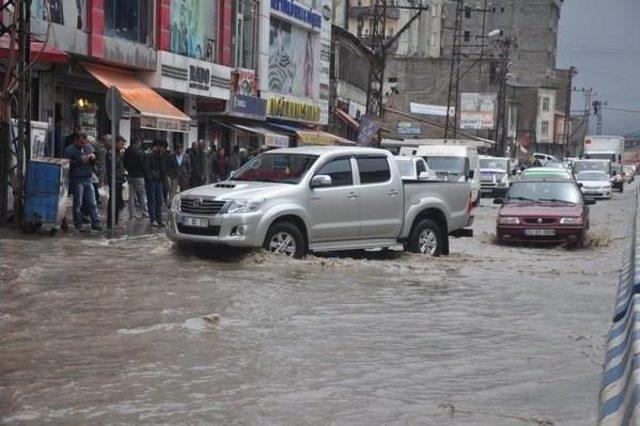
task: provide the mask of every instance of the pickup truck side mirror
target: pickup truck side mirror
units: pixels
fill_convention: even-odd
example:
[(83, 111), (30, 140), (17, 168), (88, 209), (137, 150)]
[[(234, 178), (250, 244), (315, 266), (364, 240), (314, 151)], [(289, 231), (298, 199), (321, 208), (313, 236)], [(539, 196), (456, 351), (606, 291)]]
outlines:
[(310, 184), (311, 189), (315, 188), (328, 187), (332, 185), (332, 178), (328, 175), (317, 175), (312, 178)]
[(579, 182), (578, 184), (577, 182), (578, 187), (581, 188), (585, 185), (584, 184)]
[(496, 198), (493, 200), (493, 204), (497, 205), (501, 205), (504, 204), (504, 200), (501, 198)]

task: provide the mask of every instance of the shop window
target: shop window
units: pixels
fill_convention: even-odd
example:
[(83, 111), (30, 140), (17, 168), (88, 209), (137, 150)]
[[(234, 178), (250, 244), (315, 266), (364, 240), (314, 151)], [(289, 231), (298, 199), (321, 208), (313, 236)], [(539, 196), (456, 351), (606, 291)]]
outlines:
[(171, 0), (171, 23), (170, 27), (171, 39), (171, 51), (177, 54), (205, 61), (214, 62), (215, 58), (216, 28), (216, 21), (218, 0)]
[(34, 18), (43, 20), (81, 30), (86, 29), (86, 0), (60, 0), (56, 1), (42, 0), (31, 0), (31, 13)]
[(234, 66), (239, 68), (250, 69), (255, 69), (256, 61), (257, 40), (258, 28), (258, 2), (254, 0), (239, 0), (234, 3), (234, 15), (236, 18), (234, 29), (233, 46), (234, 52)]
[(146, 43), (148, 39), (149, 27), (152, 17), (150, 6), (154, 2), (151, 0), (105, 0), (105, 34), (112, 37), (121, 38), (140, 43)]

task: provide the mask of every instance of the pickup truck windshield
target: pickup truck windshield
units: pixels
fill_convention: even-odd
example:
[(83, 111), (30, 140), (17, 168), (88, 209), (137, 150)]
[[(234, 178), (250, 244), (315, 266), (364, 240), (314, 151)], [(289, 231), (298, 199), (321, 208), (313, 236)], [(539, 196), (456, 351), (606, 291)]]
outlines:
[(508, 171), (508, 160), (498, 159), (480, 159), (480, 168), (483, 169), (492, 169)]
[(510, 203), (525, 202), (529, 201), (534, 202), (554, 202), (576, 204), (582, 204), (582, 197), (576, 184), (572, 182), (527, 182), (521, 181), (512, 185), (506, 198), (505, 203)]
[(298, 184), (318, 158), (318, 156), (310, 155), (283, 153), (265, 153), (251, 160), (235, 173), (231, 179), (237, 181), (247, 181), (270, 182), (289, 184)]
[(440, 174), (459, 175), (466, 175), (467, 171), (467, 159), (463, 157), (433, 156), (425, 158), (430, 169)]

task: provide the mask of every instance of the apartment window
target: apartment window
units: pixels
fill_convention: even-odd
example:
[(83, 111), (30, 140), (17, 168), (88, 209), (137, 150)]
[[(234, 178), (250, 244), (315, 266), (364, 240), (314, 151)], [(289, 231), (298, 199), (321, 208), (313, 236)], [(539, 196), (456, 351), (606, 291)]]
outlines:
[(171, 0), (171, 16), (170, 25), (171, 45), (170, 50), (177, 54), (210, 62), (214, 62), (215, 58), (216, 34), (217, 0)]
[(505, 11), (505, 7), (501, 7), (501, 13), (504, 13)]
[(549, 133), (549, 122), (547, 121), (542, 121), (541, 124), (541, 135), (546, 137)]
[(550, 111), (550, 98), (548, 97), (544, 97), (542, 103), (542, 109), (545, 113), (546, 112)]
[(471, 8), (467, 6), (465, 8), (465, 18), (469, 19), (470, 17), (471, 19)]
[(471, 32), (469, 31), (465, 31), (464, 34), (464, 40), (465, 42), (469, 42), (471, 39)]
[(136, 1), (126, 0), (107, 0), (105, 3), (105, 35), (125, 39), (140, 43), (146, 43), (149, 31), (150, 23), (152, 16), (150, 6), (153, 2), (149, 0), (140, 0)]
[(257, 36), (258, 32), (258, 2), (254, 0), (239, 0), (233, 3), (234, 7), (234, 15), (236, 18), (233, 41), (234, 55), (234, 67), (249, 69), (255, 69), (256, 63)]

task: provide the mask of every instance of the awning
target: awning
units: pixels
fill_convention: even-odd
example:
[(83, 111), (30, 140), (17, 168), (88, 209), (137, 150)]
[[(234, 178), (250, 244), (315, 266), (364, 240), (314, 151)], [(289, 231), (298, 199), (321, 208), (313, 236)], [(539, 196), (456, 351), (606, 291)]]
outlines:
[(334, 110), (334, 114), (342, 121), (346, 124), (353, 128), (355, 130), (359, 130), (359, 124), (357, 120), (352, 117), (347, 113), (337, 108)]
[(333, 134), (321, 131), (308, 129), (303, 129), (286, 125), (273, 123), (270, 125), (295, 133), (299, 140), (299, 145), (319, 145), (323, 146), (344, 145), (356, 145), (356, 143)]
[(246, 125), (234, 124), (234, 127), (245, 131), (264, 136), (265, 140), (265, 146), (273, 148), (285, 148), (289, 147), (290, 139), (289, 137), (275, 132), (260, 126), (250, 126)]
[(190, 129), (190, 118), (148, 86), (142, 82), (131, 72), (103, 65), (83, 63), (84, 68), (106, 87), (115, 86), (121, 93), (122, 97), (129, 105), (140, 113), (140, 127), (144, 129), (188, 133)]
[[(30, 55), (31, 61), (35, 61), (45, 63), (66, 63), (68, 59), (68, 55), (63, 51), (50, 44), (45, 44), (44, 42), (38, 41), (32, 38), (30, 44)], [(4, 34), (0, 39), (0, 58), (4, 58), (9, 57), (11, 40), (9, 34)], [(14, 50), (18, 50), (17, 41), (14, 46)]]

